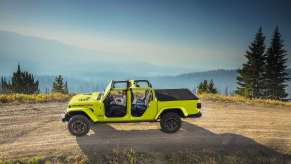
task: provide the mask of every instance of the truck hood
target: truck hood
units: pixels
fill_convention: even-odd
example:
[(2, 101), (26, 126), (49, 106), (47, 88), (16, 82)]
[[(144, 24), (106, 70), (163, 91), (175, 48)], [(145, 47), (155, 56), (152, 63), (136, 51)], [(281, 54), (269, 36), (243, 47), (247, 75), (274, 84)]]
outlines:
[(101, 93), (99, 92), (94, 92), (92, 93), (78, 94), (72, 97), (69, 103), (69, 105), (92, 105), (92, 104), (97, 102), (98, 101), (97, 99)]

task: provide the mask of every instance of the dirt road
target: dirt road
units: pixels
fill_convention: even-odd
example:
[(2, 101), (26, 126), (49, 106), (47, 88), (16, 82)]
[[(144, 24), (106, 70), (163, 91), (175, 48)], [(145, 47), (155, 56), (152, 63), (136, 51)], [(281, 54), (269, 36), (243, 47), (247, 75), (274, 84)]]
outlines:
[(23, 105), (0, 105), (0, 158), (8, 159), (29, 157), (37, 155), (46, 156), (53, 156), (61, 153), (71, 155), (82, 153), (90, 159), (100, 152), (104, 152), (109, 151), (116, 147), (134, 147), (137, 151), (150, 152), (169, 152), (184, 149), (199, 149), (212, 148), (219, 151), (224, 150), (233, 151), (237, 150), (244, 151), (259, 151), (272, 154), (291, 154), (291, 110), (286, 107), (277, 107), (255, 106), (236, 104), (224, 104), (212, 102), (204, 102), (203, 114), (202, 118), (196, 119), (185, 119), (181, 130), (174, 134), (165, 134), (159, 130), (159, 123), (135, 123), (113, 124), (98, 124), (90, 132), (88, 136), (77, 138), (69, 134), (65, 124), (60, 121), (60, 114), (64, 111), (66, 104), (62, 103), (27, 104)]

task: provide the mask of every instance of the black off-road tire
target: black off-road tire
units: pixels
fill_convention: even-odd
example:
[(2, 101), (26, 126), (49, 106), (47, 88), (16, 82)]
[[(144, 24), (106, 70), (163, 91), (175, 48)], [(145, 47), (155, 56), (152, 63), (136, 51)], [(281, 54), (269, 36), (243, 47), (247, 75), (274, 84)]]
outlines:
[(174, 133), (180, 129), (182, 122), (181, 118), (178, 113), (172, 112), (168, 112), (164, 114), (162, 114), (160, 121), (161, 131), (165, 132), (166, 133)]
[(80, 136), (84, 136), (85, 135), (89, 132), (91, 123), (89, 119), (85, 116), (81, 115), (75, 115), (73, 116), (69, 119), (68, 126), (69, 131), (72, 135), (80, 137)]

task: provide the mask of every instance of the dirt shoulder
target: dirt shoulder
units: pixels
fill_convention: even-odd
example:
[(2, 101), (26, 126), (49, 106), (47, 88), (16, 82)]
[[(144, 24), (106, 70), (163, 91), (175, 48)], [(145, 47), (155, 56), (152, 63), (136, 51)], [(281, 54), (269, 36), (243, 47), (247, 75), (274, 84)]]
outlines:
[(60, 115), (66, 107), (66, 103), (48, 103), (17, 105), (4, 105), (0, 106), (0, 159), (26, 158), (36, 156), (53, 156), (61, 154), (68, 155), (84, 154), (88, 159), (94, 159), (98, 154), (110, 151), (114, 148), (133, 148), (137, 151), (142, 152), (161, 153), (165, 152), (168, 153), (175, 152), (179, 150), (193, 149), (198, 150), (210, 149), (216, 152), (225, 152), (232, 153), (237, 152), (260, 153), (264, 153), (268, 155), (276, 155), (291, 154), (291, 110), (287, 107), (271, 107), (224, 103), (205, 101), (202, 112), (203, 114), (202, 118), (196, 119), (185, 119), (181, 130), (174, 134), (165, 134), (159, 130), (159, 123), (140, 123), (106, 124), (98, 124), (90, 132), (88, 136), (77, 138), (69, 134), (65, 124), (60, 121)]

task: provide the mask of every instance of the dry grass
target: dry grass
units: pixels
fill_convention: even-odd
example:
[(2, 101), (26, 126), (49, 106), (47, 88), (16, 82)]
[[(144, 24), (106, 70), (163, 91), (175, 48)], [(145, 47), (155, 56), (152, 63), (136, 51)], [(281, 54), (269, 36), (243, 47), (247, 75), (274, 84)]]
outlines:
[(253, 105), (257, 104), (268, 105), (275, 105), (286, 106), (290, 106), (291, 108), (291, 102), (286, 102), (277, 100), (263, 99), (250, 99), (240, 96), (226, 96), (218, 94), (200, 94), (199, 97), (203, 100), (208, 100), (217, 102), (232, 103), (240, 103)]
[(222, 150), (218, 151), (214, 151), (210, 149), (203, 149), (201, 150), (186, 150), (174, 152), (166, 155), (167, 163), (172, 164), (190, 164), (194, 163), (205, 164), (250, 164), (254, 163), (267, 164), (280, 164), (278, 163), (290, 164), (290, 157), (285, 155), (270, 154), (258, 151), (257, 153), (256, 151), (249, 153), (251, 152), (237, 151), (231, 152)]
[(68, 157), (61, 154), (60, 156), (52, 157), (48, 157), (36, 156), (28, 158), (11, 160), (6, 160), (4, 159), (0, 160), (0, 164), (56, 164), (54, 163), (63, 164), (84, 164), (89, 163), (87, 159), (82, 155), (78, 155), (73, 157)]
[(9, 103), (34, 103), (49, 102), (56, 101), (60, 102), (69, 100), (69, 98), (73, 95), (71, 94), (51, 93), (45, 94), (43, 93), (39, 94), (0, 94), (0, 104)]
[(43, 157), (37, 156), (25, 159), (13, 160), (0, 160), (0, 164), (13, 164), (17, 163), (22, 164), (51, 164), (55, 163), (64, 164), (101, 164), (105, 163), (112, 164), (145, 164), (149, 163), (154, 164), (164, 163), (171, 164), (190, 164), (194, 163), (201, 164), (248, 164), (252, 163), (281, 164), (279, 163), (290, 164), (291, 162), (289, 156), (283, 155), (278, 155), (266, 154), (262, 152), (257, 152), (253, 154), (244, 152), (235, 152), (229, 153), (221, 151), (205, 150), (201, 150), (197, 151), (189, 150), (176, 151), (172, 153), (157, 153), (159, 154), (137, 152), (132, 149), (114, 149), (111, 153), (105, 154), (101, 154), (93, 160), (89, 160), (86, 156), (81, 154), (77, 155), (71, 155), (67, 156), (62, 154), (60, 156), (48, 157)]

